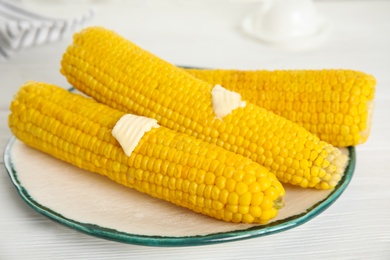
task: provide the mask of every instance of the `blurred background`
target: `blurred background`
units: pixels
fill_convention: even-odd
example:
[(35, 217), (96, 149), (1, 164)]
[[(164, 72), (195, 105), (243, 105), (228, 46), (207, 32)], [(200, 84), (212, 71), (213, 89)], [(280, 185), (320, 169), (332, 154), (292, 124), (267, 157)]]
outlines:
[[(0, 0), (0, 65), (3, 73), (15, 73), (11, 66), (19, 66), (27, 75), (15, 75), (22, 82), (29, 79), (46, 80), (62, 85), (66, 84), (58, 74), (59, 62), (62, 53), (70, 42), (72, 33), (87, 25), (99, 25), (114, 30), (142, 47), (171, 62), (180, 65), (214, 68), (265, 69), (292, 69), (349, 68), (373, 73), (373, 65), (380, 59), (382, 66), (390, 67), (390, 54), (388, 50), (390, 43), (389, 30), (389, 1), (282, 0), (105, 0), (86, 0), (82, 1), (60, 0), (55, 1), (41, 0)], [(43, 77), (39, 67), (50, 65), (53, 70), (50, 75)], [(3, 94), (0, 101), (6, 101)], [(4, 87), (8, 82), (1, 82)]]

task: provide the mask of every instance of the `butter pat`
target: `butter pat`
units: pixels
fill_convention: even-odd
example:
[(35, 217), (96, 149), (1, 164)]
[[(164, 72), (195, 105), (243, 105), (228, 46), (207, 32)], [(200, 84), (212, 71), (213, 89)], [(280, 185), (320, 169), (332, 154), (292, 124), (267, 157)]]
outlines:
[(149, 131), (153, 128), (158, 128), (159, 126), (156, 120), (151, 118), (129, 114), (125, 114), (127, 115), (122, 116), (116, 124), (112, 130), (112, 134), (117, 140), (120, 144), (126, 155), (129, 157), (145, 133)]
[(240, 107), (244, 107), (246, 106), (246, 102), (241, 100), (241, 96), (239, 93), (232, 91), (226, 89), (219, 85), (217, 85), (211, 90), (212, 98), (213, 110), (217, 118), (221, 119), (232, 112), (235, 109)]

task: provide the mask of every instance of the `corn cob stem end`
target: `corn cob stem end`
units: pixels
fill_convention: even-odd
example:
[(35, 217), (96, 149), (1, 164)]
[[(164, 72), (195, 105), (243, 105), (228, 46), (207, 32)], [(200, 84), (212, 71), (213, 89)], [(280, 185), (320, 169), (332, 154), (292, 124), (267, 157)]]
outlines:
[(285, 205), (284, 197), (280, 196), (279, 195), (278, 200), (277, 198), (274, 202), (274, 206), (273, 207), (278, 210), (282, 209)]

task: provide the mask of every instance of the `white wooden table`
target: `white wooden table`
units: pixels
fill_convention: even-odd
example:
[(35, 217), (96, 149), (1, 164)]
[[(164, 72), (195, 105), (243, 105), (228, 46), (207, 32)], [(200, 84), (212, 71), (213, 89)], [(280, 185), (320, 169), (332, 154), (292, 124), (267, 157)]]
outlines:
[[(348, 188), (332, 206), (319, 216), (299, 227), (269, 236), (234, 242), (195, 247), (177, 248), (146, 247), (119, 243), (92, 237), (60, 225), (37, 213), (21, 200), (10, 180), (4, 166), (3, 157), (0, 158), (0, 259), (181, 259), (185, 258), (206, 259), (390, 259), (390, 171), (388, 166), (390, 158), (390, 1), (317, 1), (319, 10), (331, 24), (331, 32), (326, 42), (314, 49), (298, 51), (285, 51), (265, 45), (243, 34), (240, 30), (240, 21), (257, 5), (253, 3), (242, 3), (235, 1), (149, 1), (86, 1), (81, 7), (90, 5), (96, 7), (97, 15), (91, 24), (102, 25), (114, 30), (172, 63), (191, 66), (250, 69), (301, 69), (346, 68), (360, 70), (373, 74), (377, 79), (376, 105), (371, 137), (367, 143), (357, 147), (357, 163), (354, 176)], [(7, 61), (0, 64), (0, 151), (4, 149), (11, 135), (7, 125), (8, 108), (13, 94), (27, 80), (47, 81), (65, 87), (69, 86), (59, 72), (59, 60), (70, 39), (60, 42), (21, 51)], [(61, 5), (68, 10), (80, 10), (80, 3), (61, 1), (33, 1), (24, 1), (20, 3), (45, 11), (52, 11)]]

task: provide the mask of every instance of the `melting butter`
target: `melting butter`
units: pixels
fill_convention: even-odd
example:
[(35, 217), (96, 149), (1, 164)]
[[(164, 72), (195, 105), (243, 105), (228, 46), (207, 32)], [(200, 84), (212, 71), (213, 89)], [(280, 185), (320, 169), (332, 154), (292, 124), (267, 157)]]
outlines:
[(241, 96), (239, 93), (232, 91), (226, 89), (219, 85), (217, 85), (211, 90), (212, 98), (213, 110), (217, 118), (221, 119), (232, 112), (235, 109), (246, 106), (246, 102), (241, 100)]
[(158, 128), (159, 126), (156, 120), (151, 118), (129, 114), (126, 114), (120, 118), (112, 130), (112, 134), (117, 140), (120, 144), (126, 155), (129, 157), (145, 133), (149, 131), (153, 128)]

